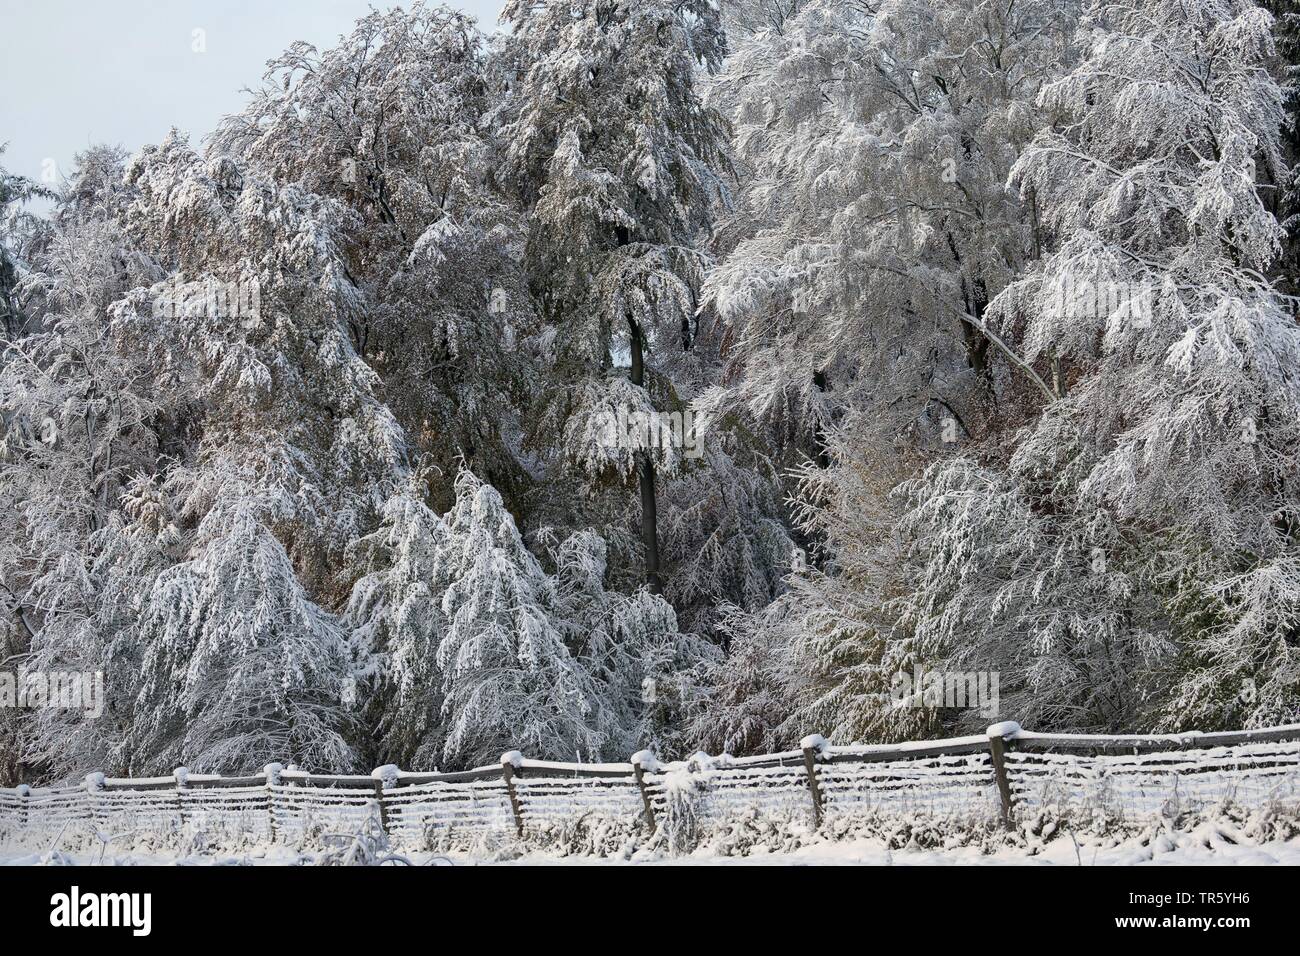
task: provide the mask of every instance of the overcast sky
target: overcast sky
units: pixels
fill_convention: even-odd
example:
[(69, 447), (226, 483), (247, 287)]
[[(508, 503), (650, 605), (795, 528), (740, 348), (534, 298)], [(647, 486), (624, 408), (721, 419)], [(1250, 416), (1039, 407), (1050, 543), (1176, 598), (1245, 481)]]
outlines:
[[(191, 0), (0, 0), (0, 143), (9, 142), (0, 164), (11, 171), (37, 179), (54, 168), (59, 175), (70, 169), (73, 156), (95, 142), (117, 143), (132, 151), (144, 144), (159, 141), (173, 125), (190, 133), (194, 144), (211, 131), (221, 116), (239, 109), (245, 101), (242, 89), (259, 85), (265, 63), (297, 39), (328, 47), (373, 5), (382, 9), (408, 4), (386, 0)], [(455, 0), (448, 4), (474, 14), (485, 29), (493, 29), (504, 0)]]

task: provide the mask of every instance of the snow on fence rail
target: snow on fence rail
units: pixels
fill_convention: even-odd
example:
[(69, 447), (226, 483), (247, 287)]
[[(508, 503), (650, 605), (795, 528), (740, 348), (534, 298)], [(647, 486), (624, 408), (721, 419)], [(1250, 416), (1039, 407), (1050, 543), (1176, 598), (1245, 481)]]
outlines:
[(1228, 733), (1106, 736), (1036, 734), (1006, 721), (977, 736), (880, 746), (834, 746), (816, 734), (801, 741), (801, 750), (743, 758), (698, 754), (686, 761), (662, 764), (645, 751), (625, 763), (583, 764), (528, 760), (516, 751), (503, 755), (501, 764), (452, 773), (415, 773), (387, 765), (367, 775), (322, 775), (270, 764), (259, 774), (242, 777), (191, 774), (183, 768), (166, 777), (118, 779), (93, 772), (80, 786), (0, 789), (0, 836), (48, 833), (75, 823), (118, 832), (162, 832), (190, 826), (244, 840), (295, 840), (314, 829), (351, 832), (372, 815), (399, 844), (429, 846), (443, 839), (509, 833), (591, 817), (639, 822), (652, 833), (669, 812), (674, 795), (690, 792), (697, 826), (721, 825), (743, 813), (808, 814), (816, 827), (826, 819), (863, 812), (1001, 817), (1008, 824), (1019, 806), (1101, 806), (1132, 816), (1205, 806), (1229, 799), (1248, 806), (1300, 800), (1300, 725)]

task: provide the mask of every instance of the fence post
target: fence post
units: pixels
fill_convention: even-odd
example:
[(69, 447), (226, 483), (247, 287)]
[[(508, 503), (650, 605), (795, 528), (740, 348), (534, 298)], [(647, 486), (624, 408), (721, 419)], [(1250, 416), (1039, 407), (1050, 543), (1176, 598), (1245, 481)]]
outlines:
[(648, 750), (642, 750), (633, 755), (631, 759), (635, 779), (643, 802), (644, 818), (649, 831), (653, 835), (657, 828), (652, 801), (645, 783), (644, 776), (646, 770), (654, 771), (658, 765), (654, 754)]
[(26, 784), (19, 784), (16, 789), (19, 800), (18, 815), (18, 821), (20, 829), (26, 827), (29, 821), (30, 811), (30, 786)]
[(375, 796), (378, 803), (381, 827), (386, 834), (389, 830), (389, 824), (388, 813), (384, 797), (384, 790), (391, 786), (395, 786), (400, 771), (398, 767), (390, 764), (382, 766), (373, 770), (371, 775), (374, 781)]
[(274, 787), (280, 784), (280, 777), (283, 767), (281, 763), (268, 763), (264, 768), (265, 783), (267, 791), (267, 807), (271, 840), (274, 842), (277, 836), (277, 829), (274, 801)]
[(819, 734), (812, 734), (802, 739), (800, 745), (803, 753), (809, 788), (812, 803), (814, 827), (819, 829), (823, 818), (823, 801), (816, 770), (816, 760), (818, 755), (825, 753), (829, 750), (829, 742)]
[(95, 796), (105, 789), (106, 779), (104, 772), (97, 771), (86, 775), (84, 779), (87, 796), (87, 802), (91, 823), (98, 825), (101, 817), (97, 811), (98, 803)]
[(188, 788), (188, 769), (183, 766), (174, 769), (174, 776), (176, 784), (178, 811), (180, 825), (183, 828), (185, 824), (185, 808), (184, 793)]
[(1021, 729), (1019, 724), (1013, 721), (1005, 721), (989, 726), (986, 731), (988, 738), (992, 765), (1001, 803), (1001, 816), (1004, 827), (1010, 829), (1012, 825), (1012, 809), (1013, 801), (1005, 762), (1006, 740), (1013, 738)]
[(502, 755), (501, 760), (504, 780), (507, 791), (518, 836), (522, 838), (524, 830), (522, 812), (513, 778), (522, 775), (522, 754), (518, 751), (510, 751)]

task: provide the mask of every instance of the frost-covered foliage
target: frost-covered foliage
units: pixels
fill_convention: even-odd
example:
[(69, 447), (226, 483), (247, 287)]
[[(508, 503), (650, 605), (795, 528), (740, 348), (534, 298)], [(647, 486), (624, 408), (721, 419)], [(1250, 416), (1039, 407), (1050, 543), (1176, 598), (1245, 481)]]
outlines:
[(809, 464), (800, 470), (799, 529), (832, 558), (819, 567), (804, 558), (786, 579), (787, 589), (776, 600), (756, 611), (733, 610), (724, 622), (732, 643), (729, 658), (713, 671), (714, 695), (709, 706), (695, 717), (694, 728), (707, 746), (732, 753), (769, 752), (794, 748), (812, 726), (837, 740), (902, 740), (928, 736), (939, 727), (938, 715), (930, 708), (895, 708), (891, 694), (894, 676), (924, 664), (912, 643), (900, 634), (892, 604), (901, 592), (901, 550), (894, 530), (901, 510), (887, 496), (899, 466), (880, 456), (870, 456), (844, 436), (836, 436), (830, 454), (835, 466), (828, 471)]
[[(486, 760), (513, 746), (541, 756), (622, 755), (653, 742), (670, 746), (709, 646), (679, 632), (671, 605), (630, 585), (644, 563), (618, 548), (615, 568), (595, 527), (628, 526), (617, 508), (590, 508), (567, 523), (573, 536), (534, 556), (510, 512), (547, 517), (561, 500), (538, 502), (548, 466), (523, 444), (526, 406), (564, 387), (538, 388), (538, 362), (552, 339), (531, 318), (545, 311), (522, 261), (531, 211), (509, 169), (503, 121), (518, 116), (513, 70), (542, 85), (559, 65), (544, 46), (497, 52), (460, 13), (422, 6), (367, 16), (331, 51), (296, 45), (268, 66), (266, 87), (198, 153), (179, 132), (131, 157), (97, 146), (79, 159), (48, 224), (21, 216), (21, 203), (42, 191), (16, 176), (4, 178), (6, 351), (0, 373), (4, 427), (4, 649), (8, 664), (107, 672), (109, 717), (95, 722), (56, 710), (5, 721), (6, 775), (167, 770), (169, 763), (238, 770), (276, 759), (337, 768), (381, 752), (432, 762)], [(692, 222), (609, 271), (603, 280), (614, 310), (672, 309), (678, 324), (689, 319), (704, 260), (692, 247), (713, 206), (701, 185), (675, 194), (651, 172), (714, 180), (710, 157), (691, 154), (690, 132), (651, 115), (630, 204), (657, 195), (664, 219)], [(694, 124), (684, 36), (702, 21), (664, 7), (654, 14), (674, 32), (650, 43), (592, 109), (597, 114), (653, 67), (679, 98), (675, 123)], [(657, 109), (656, 90), (644, 90), (636, 109)], [(568, 454), (550, 434), (535, 447)], [(602, 162), (627, 157), (606, 143)]]
[(444, 507), (450, 501), (451, 481), (461, 457), (514, 500), (526, 486), (525, 466), (518, 457), (519, 406), (531, 381), (532, 357), (520, 347), (531, 332), (533, 309), (519, 261), (525, 244), (520, 213), (503, 199), (494, 174), (502, 147), (492, 131), (497, 80), (480, 33), (465, 14), (417, 3), (408, 11), (371, 12), (332, 49), (321, 51), (301, 42), (269, 64), (264, 85), (245, 110), (223, 122), (211, 151), (246, 162), (275, 181), (335, 200), (352, 211), (335, 240), (361, 307), (345, 316), (352, 344), (384, 381), (388, 404), (408, 431), (414, 447), (444, 471), (444, 481), (433, 490)]
[(139, 627), (146, 648), (131, 747), (133, 771), (162, 772), (183, 763), (195, 771), (238, 773), (271, 755), (282, 755), (301, 765), (327, 770), (348, 768), (352, 754), (342, 735), (341, 678), (345, 672), (346, 644), (338, 620), (311, 601), (298, 581), (286, 551), (263, 522), (255, 493), (245, 493), (205, 515), (189, 559), (162, 572), (156, 579)]
[[(733, 117), (737, 155), (747, 169), (746, 186), (721, 240), (729, 252), (705, 282), (705, 305), (718, 316), (724, 374), (697, 407), (752, 422), (778, 460), (796, 468), (799, 530), (810, 554), (775, 603), (729, 619), (738, 671), (718, 674), (723, 688), (700, 727), (710, 740), (747, 748), (797, 740), (813, 726), (849, 739), (911, 736), (935, 725), (933, 713), (889, 709), (890, 677), (918, 661), (889, 603), (903, 592), (893, 486), (953, 442), (997, 433), (1043, 382), (987, 324), (989, 303), (1042, 248), (1035, 200), (1004, 187), (1016, 160), (1046, 119), (1037, 91), (1073, 57), (1074, 5), (1067, 3), (993, 4), (976, 0), (941, 5), (902, 0), (872, 4), (746, 3), (736, 15), (748, 24), (712, 95)], [(757, 712), (744, 700), (746, 687), (764, 688)]]
[[(1117, 728), (1157, 715), (1167, 726), (1286, 722), (1300, 713), (1293, 631), (1298, 587), (1294, 529), (1300, 337), (1288, 307), (1263, 276), (1283, 234), (1256, 190), (1259, 165), (1278, 166), (1282, 92), (1266, 70), (1274, 53), (1268, 15), (1250, 3), (1093, 3), (1084, 22), (1085, 59), (1040, 97), (1060, 124), (1039, 134), (1013, 170), (1012, 184), (1036, 195), (1057, 247), (994, 302), (990, 310), (1032, 363), (1050, 352), (1066, 363), (1058, 397), (1020, 437), (1001, 475), (963, 458), (932, 470), (912, 492), (925, 597), (913, 603), (919, 639), (944, 654), (1015, 668), (1017, 686), (1059, 725)], [(1079, 289), (1120, 289), (1124, 295), (1079, 301)], [(971, 652), (974, 622), (987, 650)]]
[(448, 579), (446, 564), (447, 526), (440, 516), (425, 504), (415, 482), (386, 502), (379, 528), (353, 545), (349, 558), (359, 574), (345, 610), (355, 657), (360, 665), (354, 677), (375, 692), (369, 707), (383, 737), (381, 751), (391, 762), (407, 765), (428, 738), (437, 738), (441, 724), (442, 695), (436, 659), (437, 649), (445, 629), (440, 600)]
[[(40, 243), (41, 221), (24, 208), (30, 200), (41, 197), (45, 191), (30, 179), (12, 174), (0, 166), (0, 316), (3, 320), (0, 342), (6, 350), (26, 329), (26, 312), (19, 286), (29, 268), (28, 260)], [(22, 587), (19, 581), (22, 548), (17, 539), (23, 532), (15, 519), (18, 497), (9, 490), (13, 485), (0, 484), (0, 507), (4, 507), (5, 517), (0, 520), (4, 541), (0, 570), (0, 662), (12, 662), (27, 648), (33, 629), (19, 596)], [(23, 716), (11, 710), (0, 714), (0, 782), (12, 781), (18, 778)], [(10, 436), (16, 411), (4, 406), (0, 411), (0, 427), (4, 433), (0, 464), (9, 462), (13, 443)], [(0, 369), (9, 364), (5, 359)]]
[(771, 428), (778, 447), (825, 460), (825, 433), (847, 409), (871, 408), (884, 442), (903, 429), (933, 437), (942, 418), (952, 418), (964, 433), (983, 426), (995, 373), (989, 336), (982, 330), (987, 304), (1034, 253), (1033, 205), (1003, 188), (1012, 165), (1043, 119), (1034, 95), (1066, 53), (1072, 3), (1044, 0), (1010, 5), (974, 0), (940, 4), (908, 0), (868, 3), (810, 2), (752, 4), (760, 22), (768, 18), (774, 26), (743, 37), (712, 94), (734, 117), (736, 151), (749, 173), (727, 236), (729, 253), (707, 279), (704, 298), (728, 327), (726, 389), (709, 394), (708, 408), (738, 410)]
[[(820, 454), (824, 475), (804, 469), (803, 515), (825, 563), (761, 613), (733, 619), (739, 649), (701, 726), (716, 739), (747, 747), (790, 741), (800, 724), (871, 739), (986, 723), (984, 714), (890, 706), (888, 677), (921, 666), (1000, 674), (1003, 715), (1065, 730), (1255, 725), (1294, 720), (1300, 711), (1294, 637), (1296, 578), (1293, 535), (1297, 341), (1291, 306), (1265, 278), (1284, 234), (1269, 209), (1269, 177), (1285, 166), (1278, 132), (1284, 117), (1270, 17), (1251, 2), (1033, 4), (901, 3), (802, 5), (776, 28), (747, 37), (719, 88), (738, 119), (738, 143), (755, 173), (734, 252), (708, 280), (708, 295), (736, 333), (734, 386), (709, 396), (714, 407), (743, 407), (752, 417), (804, 422), (803, 449)], [(745, 687), (772, 692), (763, 708), (746, 707)], [(857, 180), (837, 147), (863, 154)], [(837, 97), (853, 94), (854, 112), (836, 116)], [(950, 178), (924, 172), (955, 156)], [(960, 110), (946, 110), (944, 90), (960, 90)], [(808, 94), (763, 95), (762, 82)], [(998, 41), (970, 44), (993, 27)]]
[(130, 252), (120, 228), (88, 209), (68, 218), (34, 256), (20, 289), (29, 314), (24, 333), (7, 342), (0, 374), (0, 412), (5, 430), (0, 451), (0, 528), (0, 585), (4, 598), (3, 666), (10, 671), (105, 671), (120, 691), (99, 721), (83, 721), (80, 713), (46, 709), (19, 716), (28, 726), (13, 756), (56, 769), (81, 770), (89, 763), (120, 770), (140, 654), (132, 611), (169, 545), (134, 528), (139, 489), (134, 476), (153, 467), (161, 439), (156, 425), (161, 393), (146, 364), (112, 332), (108, 309), (134, 283), (153, 281), (157, 272)]
[[(185, 427), (181, 452), (159, 481), (184, 529), (184, 562), (161, 575), (142, 603), (141, 620), (149, 645), (136, 719), (136, 762), (158, 767), (170, 759), (223, 768), (287, 757), (341, 768), (351, 752), (338, 733), (344, 721), (338, 690), (346, 666), (341, 633), (326, 608), (337, 588), (332, 560), (364, 529), (405, 472), (404, 436), (387, 407), (375, 397), (376, 377), (356, 353), (346, 333), (348, 321), (365, 307), (340, 257), (339, 236), (348, 213), (334, 201), (244, 174), (230, 159), (203, 161), (176, 135), (132, 159), (124, 180), (134, 191), (125, 215), (129, 236), (168, 273), (164, 281), (135, 289), (111, 307), (113, 326), (174, 390)], [(248, 560), (243, 586), (228, 578)]]
[[(503, 53), (520, 74), (504, 105), (506, 147), (503, 174), (529, 213), (528, 268), (546, 326), (544, 388), (533, 408), (532, 440), (552, 467), (600, 489), (594, 523), (635, 527), (642, 546), (629, 550), (652, 591), (667, 593), (698, 627), (709, 628), (711, 611), (694, 593), (755, 607), (770, 599), (773, 589), (768, 530), (779, 509), (757, 501), (772, 495), (753, 486), (767, 477), (758, 468), (743, 477), (737, 499), (709, 501), (711, 515), (701, 515), (695, 493), (700, 483), (730, 483), (740, 453), (717, 442), (707, 459), (687, 458), (679, 442), (639, 447), (608, 427), (621, 414), (682, 412), (712, 375), (712, 352), (699, 347), (701, 324), (699, 293), (710, 263), (703, 246), (727, 193), (726, 125), (721, 115), (700, 99), (701, 75), (719, 66), (724, 43), (717, 5), (707, 0), (680, 2), (608, 0), (537, 4), (508, 2), (502, 18), (514, 28)], [(578, 524), (571, 516), (555, 513), (548, 523), (571, 529)], [(640, 495), (630, 502), (618, 493), (634, 479)]]
[(512, 746), (533, 756), (553, 759), (622, 757), (663, 737), (683, 693), (674, 683), (708, 652), (679, 631), (672, 607), (643, 589), (629, 596), (605, 590), (605, 543), (598, 535), (584, 531), (560, 543), (554, 556), (556, 572), (549, 575), (527, 547), (496, 489), (464, 470), (457, 479), (454, 507), (444, 517), (432, 512), (411, 489), (390, 500), (380, 529), (359, 544), (358, 557), (371, 567), (354, 588), (347, 614), (366, 675), (382, 698), (383, 756), (420, 766), (464, 766), (491, 763)]
[(0, 713), (0, 773), (6, 781), (193, 767), (247, 771), (274, 760), (313, 767), (466, 766), (517, 748), (534, 757), (622, 758), (648, 745), (667, 753), (788, 748), (813, 730), (842, 741), (910, 738), (987, 724), (984, 712), (899, 704), (893, 684), (917, 668), (998, 673), (1002, 714), (1042, 729), (1135, 730), (1265, 724), (1300, 719), (1299, 334), (1295, 323), (1298, 14), (1291, 0), (733, 0), (510, 0), (490, 38), (462, 13), (424, 3), (367, 14), (329, 50), (296, 43), (268, 64), (261, 88), (199, 148), (178, 131), (139, 152), (92, 146), (57, 191), (0, 171), (0, 658), (6, 670), (104, 671), (108, 693), (101, 719), (54, 709)]
[(446, 759), (485, 763), (501, 753), (503, 743), (513, 739), (517, 747), (532, 752), (599, 753), (601, 739), (591, 691), (548, 610), (550, 585), (536, 558), (527, 550), (497, 491), (464, 473), (460, 479), (455, 505), (448, 518), (448, 583), (442, 594), (440, 611), (446, 622), (435, 653), (447, 721), (441, 751)]
[[(349, 214), (341, 205), (292, 186), (282, 186), (246, 175), (230, 159), (203, 160), (174, 134), (158, 148), (148, 147), (128, 165), (126, 180), (138, 191), (126, 215), (130, 234), (170, 271), (167, 281), (133, 292), (114, 307), (114, 320), (165, 373), (185, 379), (202, 406), (201, 432), (193, 462), (174, 478), (186, 512), (201, 516), (234, 480), (265, 492), (273, 518), (294, 527), (291, 549), (301, 567), (347, 545), (367, 524), (405, 469), (405, 439), (390, 410), (375, 395), (379, 379), (353, 349), (345, 329), (366, 306), (341, 259), (340, 238)], [(225, 306), (215, 290), (231, 289), (239, 307)]]
[[(245, 176), (229, 162), (205, 163), (176, 136), (143, 152), (124, 170), (112, 152), (92, 152), (59, 211), (58, 230), (27, 281), (42, 322), (10, 347), (3, 370), (8, 487), (22, 496), (7, 543), (19, 614), (31, 633), (29, 667), (106, 671), (112, 717), (66, 733), (66, 716), (41, 714), (27, 759), (47, 769), (83, 769), (90, 760), (112, 771), (156, 762), (182, 734), (152, 728), (136, 746), (124, 742), (145, 721), (164, 726), (172, 718), (146, 708), (174, 706), (165, 693), (135, 704), (140, 660), (161, 641), (185, 642), (177, 631), (203, 623), (153, 620), (147, 638), (140, 634), (153, 609), (177, 596), (151, 590), (156, 573), (172, 562), (206, 555), (220, 537), (207, 518), (243, 509), (277, 534), (296, 557), (284, 587), (301, 588), (297, 575), (329, 599), (328, 556), (364, 527), (405, 465), (402, 433), (372, 391), (373, 374), (352, 351), (340, 318), (354, 299), (335, 257), (329, 229), (338, 215), (326, 202), (292, 189), (280, 190)], [(258, 706), (260, 688), (234, 683), (248, 698), (209, 728), (195, 711), (190, 762), (221, 759), (213, 742), (231, 730), (229, 713)], [(278, 624), (222, 599), (215, 607), (269, 632)], [(212, 619), (206, 626), (234, 631), (233, 620)], [(154, 502), (133, 514), (139, 495)], [(262, 599), (252, 588), (238, 599)], [(283, 755), (271, 748), (259, 760)]]
[[(26, 204), (33, 200), (54, 198), (52, 192), (27, 178), (9, 173), (0, 165), (0, 318), (7, 341), (17, 336), (23, 327), (22, 299), (18, 286), (27, 267), (27, 259), (39, 245), (44, 230), (43, 221), (26, 209)], [(0, 157), (4, 151), (4, 144), (0, 144)]]

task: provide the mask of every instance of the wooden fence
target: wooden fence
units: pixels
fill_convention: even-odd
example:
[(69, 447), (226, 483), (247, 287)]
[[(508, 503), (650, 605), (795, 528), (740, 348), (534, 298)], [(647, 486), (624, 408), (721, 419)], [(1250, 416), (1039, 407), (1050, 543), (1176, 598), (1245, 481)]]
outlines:
[(586, 817), (634, 822), (653, 832), (683, 793), (690, 794), (694, 825), (706, 829), (733, 821), (742, 813), (806, 816), (815, 827), (832, 817), (864, 812), (998, 818), (1009, 825), (1019, 808), (1101, 806), (1129, 817), (1202, 807), (1229, 800), (1249, 807), (1300, 801), (1300, 725), (1230, 733), (1112, 736), (1033, 734), (1010, 722), (990, 726), (986, 735), (880, 746), (833, 746), (817, 735), (803, 739), (801, 750), (743, 758), (698, 754), (686, 761), (662, 764), (644, 751), (625, 763), (582, 764), (528, 760), (516, 751), (503, 755), (501, 764), (452, 773), (417, 773), (384, 766), (367, 775), (322, 775), (270, 764), (259, 774), (242, 777), (190, 774), (182, 768), (169, 777), (117, 779), (94, 772), (79, 786), (0, 789), (0, 840), (43, 837), (74, 824), (88, 824), (103, 832), (167, 832), (187, 827), (226, 832), (245, 841), (295, 841), (314, 829), (353, 833), (367, 817), (376, 817), (394, 843), (424, 847), (446, 838), (516, 833)]

